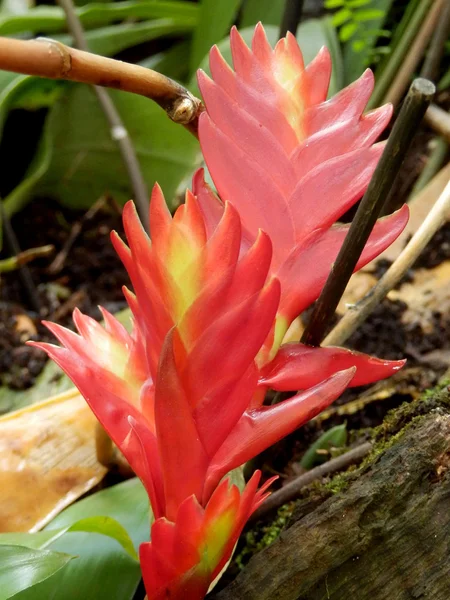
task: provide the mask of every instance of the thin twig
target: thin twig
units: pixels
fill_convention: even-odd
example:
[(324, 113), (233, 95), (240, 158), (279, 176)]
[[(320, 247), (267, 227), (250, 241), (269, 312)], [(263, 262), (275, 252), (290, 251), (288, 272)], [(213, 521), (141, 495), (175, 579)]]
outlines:
[(391, 103), (395, 106), (400, 102), (409, 84), (415, 70), (422, 58), (425, 50), (432, 36), (433, 31), (437, 24), (444, 7), (444, 2), (449, 4), (449, 0), (436, 0), (426, 17), (405, 58), (383, 100), (383, 103)]
[[(111, 136), (118, 146), (123, 161), (127, 170), (133, 190), (134, 199), (142, 221), (148, 228), (149, 198), (148, 189), (140, 167), (138, 159), (131, 139), (118, 111), (115, 106), (107, 90), (98, 86), (92, 86), (95, 94), (109, 124)], [(58, 0), (65, 14), (69, 31), (73, 37), (76, 46), (81, 50), (86, 52), (89, 50), (82, 25), (76, 12), (72, 0)]]
[(428, 109), (425, 114), (424, 119), (427, 125), (433, 129), (443, 137), (450, 143), (450, 116), (447, 112), (436, 105), (432, 104)]
[(46, 257), (53, 253), (55, 249), (53, 245), (45, 245), (40, 247), (31, 248), (24, 251), (15, 256), (0, 260), (0, 274), (2, 273), (14, 271), (18, 269), (22, 266), (38, 258)]
[(254, 522), (265, 517), (269, 513), (279, 508), (285, 504), (296, 499), (299, 495), (302, 489), (314, 481), (332, 473), (342, 470), (354, 464), (359, 462), (368, 455), (372, 448), (371, 442), (366, 442), (351, 450), (299, 476), (269, 496), (257, 511), (251, 517), (249, 521)]
[(443, 224), (450, 209), (450, 181), (421, 225), (402, 252), (371, 291), (347, 313), (324, 340), (324, 345), (342, 345), (350, 336), (367, 318), (386, 296), (390, 290), (394, 288), (412, 265), (434, 235)]
[(44, 38), (29, 41), (0, 37), (0, 69), (20, 73), (54, 79), (61, 79), (101, 86), (126, 91), (147, 97), (160, 105), (174, 122), (184, 125), (192, 134), (197, 135), (198, 117), (203, 108), (201, 101), (193, 96), (188, 90), (169, 78), (148, 68), (104, 57), (69, 47), (57, 41)]
[[(30, 272), (26, 264), (18, 265), (18, 273), (31, 306), (38, 314), (41, 308), (38, 293)], [(5, 239), (8, 245), (10, 252), (15, 256), (19, 256), (22, 252), (16, 236), (8, 216), (4, 208), (2, 200), (0, 198), (0, 226), (2, 226), (5, 235)]]
[(328, 328), (337, 306), (378, 217), (385, 203), (411, 143), (418, 126), (435, 92), (435, 86), (427, 80), (418, 78), (413, 82), (392, 130), (384, 151), (365, 194), (361, 202), (339, 253), (302, 337), (302, 342), (311, 345), (319, 345)]
[(105, 205), (106, 197), (102, 197), (94, 203), (89, 210), (85, 213), (81, 219), (76, 221), (72, 226), (69, 235), (62, 248), (55, 257), (51, 264), (47, 268), (47, 273), (54, 275), (60, 272), (63, 268), (66, 260), (71, 250), (73, 245), (82, 231), (84, 223), (94, 217)]
[(287, 32), (291, 32), (295, 36), (297, 31), (298, 25), (300, 21), (303, 7), (303, 0), (285, 0), (285, 6), (281, 24), (280, 29), (279, 37), (280, 39), (286, 36)]
[(443, 8), (433, 36), (431, 40), (429, 49), (427, 54), (421, 71), (420, 76), (435, 82), (438, 75), (439, 68), (445, 49), (445, 45), (450, 32), (450, 1), (446, 0), (445, 4)]

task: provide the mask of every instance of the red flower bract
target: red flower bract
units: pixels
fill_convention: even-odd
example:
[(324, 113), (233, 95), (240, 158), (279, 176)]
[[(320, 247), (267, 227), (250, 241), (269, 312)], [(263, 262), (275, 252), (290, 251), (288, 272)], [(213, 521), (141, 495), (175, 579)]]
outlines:
[[(383, 147), (373, 144), (391, 116), (389, 106), (362, 116), (373, 83), (371, 72), (326, 102), (331, 63), (325, 50), (306, 68), (295, 40), (290, 34), (272, 50), (258, 25), (250, 51), (234, 29), (231, 39), (235, 72), (223, 60), (216, 48), (211, 51), (212, 79), (198, 75), (208, 111), (200, 119), (200, 142), (221, 201), (197, 173), (183, 205), (171, 216), (159, 186), (154, 187), (150, 208), (151, 241), (141, 226), (132, 202), (125, 205), (123, 217), (128, 246), (113, 232), (112, 241), (129, 274), (135, 292), (123, 290), (134, 317), (131, 335), (105, 310), (105, 328), (76, 310), (73, 319), (80, 335), (54, 324), (47, 324), (64, 347), (38, 343), (71, 378), (147, 489), (154, 516), (151, 542), (141, 545), (141, 564), (149, 600), (166, 599), (200, 600), (226, 563), (246, 520), (264, 498), (266, 486), (257, 491), (260, 473), (254, 475), (242, 493), (225, 479), (226, 475), (322, 411), (350, 385), (363, 385), (390, 375), (401, 367), (404, 361), (385, 361), (341, 348), (310, 348), (300, 344), (282, 344), (287, 330), (294, 318), (317, 298), (348, 229), (334, 222), (363, 195)], [(359, 262), (358, 269), (386, 248), (403, 229), (408, 215), (406, 207), (377, 223)], [(271, 407), (263, 404), (266, 389), (301, 392)]]

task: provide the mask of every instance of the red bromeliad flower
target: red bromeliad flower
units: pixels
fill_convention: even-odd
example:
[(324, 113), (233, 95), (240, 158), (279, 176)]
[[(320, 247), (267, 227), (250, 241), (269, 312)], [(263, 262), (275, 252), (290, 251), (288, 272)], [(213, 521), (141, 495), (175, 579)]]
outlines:
[(205, 597), (210, 584), (220, 573), (225, 566), (244, 526), (250, 516), (261, 504), (268, 495), (264, 492), (274, 480), (270, 480), (257, 492), (260, 474), (257, 470), (241, 494), (235, 485), (230, 486), (227, 479), (220, 483), (204, 509), (193, 495), (188, 497), (179, 507), (175, 521), (171, 522), (164, 518), (157, 520), (152, 527), (151, 536), (152, 542), (141, 544), (140, 555), (146, 589), (150, 591), (149, 600), (162, 600), (168, 598), (188, 600)]
[[(397, 361), (384, 361), (337, 348), (335, 361), (310, 360), (309, 378), (316, 381), (291, 398), (275, 406), (263, 407), (261, 394), (255, 394), (261, 379), (268, 388), (270, 378), (276, 381), (276, 375), (259, 369), (256, 358), (273, 325), (280, 297), (279, 281), (267, 277), (271, 262), (271, 242), (263, 232), (246, 252), (241, 252), (242, 238), (239, 217), (232, 205), (227, 205), (216, 229), (208, 235), (196, 198), (188, 193), (186, 202), (171, 219), (160, 190), (156, 186), (151, 203), (151, 243), (140, 224), (131, 202), (124, 209), (124, 224), (131, 245), (129, 250), (114, 234), (114, 242), (129, 272), (136, 294), (125, 291), (136, 322), (131, 336), (111, 315), (105, 312), (106, 328), (75, 310), (74, 317), (80, 336), (52, 322), (46, 324), (65, 347), (40, 344), (71, 378), (89, 403), (93, 411), (144, 482), (151, 498), (155, 517), (175, 518), (180, 503), (192, 493), (204, 506), (222, 477), (289, 433), (324, 409), (340, 395), (355, 376), (354, 367), (358, 367), (358, 381), (374, 380), (387, 376), (400, 367)], [(289, 369), (290, 356), (281, 356), (280, 361), (272, 363), (277, 375), (281, 367)], [(312, 351), (319, 358), (320, 351)]]
[[(279, 278), (282, 290), (275, 331), (266, 344), (265, 361), (273, 358), (291, 322), (318, 297), (348, 230), (348, 226), (335, 225), (336, 221), (361, 198), (367, 187), (385, 144), (373, 144), (389, 122), (393, 107), (387, 105), (364, 115), (364, 110), (373, 89), (373, 73), (368, 69), (360, 79), (326, 101), (331, 72), (331, 58), (325, 47), (305, 69), (302, 55), (294, 36), (290, 33), (278, 42), (274, 50), (269, 45), (262, 25), (257, 25), (250, 50), (234, 27), (230, 34), (234, 71), (227, 64), (216, 46), (210, 52), (211, 79), (199, 71), (199, 85), (208, 111), (200, 117), (199, 136), (206, 163), (221, 198), (230, 201), (240, 213), (246, 242), (251, 243), (259, 228), (268, 233), (274, 245), (271, 272)], [(408, 217), (408, 209), (405, 205), (401, 210), (377, 223), (356, 268), (361, 268), (391, 244), (405, 227)], [(194, 193), (198, 195), (209, 222), (215, 223), (221, 212), (221, 202), (204, 184), (200, 173), (194, 180)]]
[[(150, 208), (151, 240), (145, 234), (132, 203), (125, 205), (123, 219), (129, 247), (115, 233), (112, 240), (130, 276), (134, 291), (124, 290), (135, 321), (131, 335), (105, 310), (105, 328), (76, 310), (73, 316), (79, 335), (57, 325), (47, 324), (64, 347), (40, 344), (74, 382), (147, 489), (155, 518), (151, 542), (141, 547), (141, 562), (149, 600), (169, 597), (186, 600), (200, 600), (227, 560), (247, 518), (264, 498), (265, 486), (257, 493), (259, 474), (255, 475), (242, 493), (223, 479), (225, 475), (318, 414), (351, 385), (367, 384), (389, 375), (401, 367), (404, 361), (384, 361), (340, 348), (309, 348), (299, 344), (281, 344), (290, 322), (317, 297), (347, 230), (332, 223), (363, 194), (380, 152), (372, 144), (391, 113), (385, 108), (361, 118), (368, 91), (367, 75), (355, 90), (351, 86), (329, 103), (324, 102), (328, 81), (329, 60), (324, 52), (305, 71), (296, 42), (290, 36), (271, 51), (261, 27), (255, 33), (253, 54), (234, 32), (232, 38), (236, 75), (222, 60), (217, 51), (212, 51), (212, 68), (215, 84), (201, 75), (201, 85), (209, 113), (201, 118), (200, 134), (206, 160), (225, 204), (205, 185), (201, 172), (195, 176), (193, 189), (172, 219), (159, 186), (154, 189)], [(407, 221), (405, 209), (377, 223), (358, 268), (373, 258), (395, 239)], [(274, 407), (262, 405), (266, 389), (302, 390)]]

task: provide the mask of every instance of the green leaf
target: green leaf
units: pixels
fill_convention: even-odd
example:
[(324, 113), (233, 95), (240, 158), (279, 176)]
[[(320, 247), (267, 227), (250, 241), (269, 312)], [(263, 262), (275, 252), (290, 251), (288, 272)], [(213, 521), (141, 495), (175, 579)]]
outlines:
[[(344, 6), (345, 2), (345, 0), (325, 0), (324, 5), (325, 9), (331, 9), (338, 8)], [(367, 2), (367, 0), (362, 1)]]
[[(198, 5), (182, 1), (162, 1), (155, 0), (142, 2), (130, 1), (125, 1), (114, 3), (98, 3), (92, 2), (85, 6), (75, 9), (84, 28), (88, 29), (96, 27), (103, 27), (112, 23), (128, 19), (139, 19), (143, 20), (173, 18), (184, 19), (188, 22), (195, 22), (198, 14)], [(67, 25), (64, 13), (60, 7), (54, 6), (40, 5), (23, 14), (18, 15), (4, 14), (0, 16), (0, 35), (12, 35), (25, 32), (48, 34), (67, 31)]]
[(0, 533), (0, 546), (5, 545), (18, 545), (36, 549), (43, 549), (55, 541), (68, 532), (84, 532), (101, 534), (116, 540), (123, 548), (134, 560), (139, 560), (132, 541), (124, 527), (116, 520), (107, 516), (97, 516), (82, 519), (69, 526), (56, 530), (42, 531), (34, 533)]
[(352, 13), (349, 9), (345, 8), (342, 8), (342, 9), (336, 12), (332, 17), (332, 22), (335, 27), (339, 27), (350, 19), (352, 19)]
[(95, 533), (107, 536), (116, 540), (131, 557), (138, 561), (138, 557), (132, 541), (125, 528), (116, 520), (107, 516), (99, 516), (95, 517), (90, 517), (79, 520), (67, 529), (68, 532), (84, 532)]
[[(195, 19), (177, 18), (169, 18), (165, 19), (160, 19), (138, 23), (129, 23), (105, 27), (86, 32), (86, 41), (91, 52), (105, 56), (112, 56), (128, 48), (163, 37), (171, 37), (190, 33), (193, 29), (196, 23)], [(72, 36), (65, 34), (59, 34), (52, 37), (56, 40), (68, 45), (72, 45)]]
[[(52, 108), (46, 124), (52, 149), (51, 163), (43, 179), (32, 191), (36, 194), (50, 194), (70, 207), (87, 208), (101, 195), (108, 193), (119, 201), (126, 201), (133, 195), (127, 172), (116, 143), (112, 139), (105, 118), (92, 91), (86, 86), (73, 84), (69, 86), (66, 93)], [(177, 189), (199, 163), (200, 154), (197, 140), (181, 126), (173, 123), (156, 104), (143, 97), (112, 90), (111, 95), (133, 142), (141, 168), (149, 189), (158, 181), (162, 187), (168, 202), (173, 206)]]
[[(68, 564), (66, 568), (32, 589), (26, 590), (17, 595), (14, 600), (81, 600), (100, 600), (104, 598), (110, 600), (132, 600), (134, 594), (141, 577), (140, 565), (120, 548), (115, 540), (103, 535), (81, 532), (68, 532), (51, 544), (50, 549), (78, 555), (77, 559)], [(136, 549), (141, 543), (149, 540), (150, 524), (150, 514), (147, 495), (140, 481), (134, 478), (94, 494), (72, 505), (64, 511), (46, 528), (45, 532), (54, 532), (75, 524), (82, 519), (101, 516), (107, 516), (118, 521), (128, 533)]]
[(366, 43), (365, 40), (354, 40), (356, 41), (352, 42), (352, 49), (356, 52), (360, 52), (366, 47)]
[(45, 548), (48, 543), (55, 539), (55, 531), (40, 531), (33, 533), (24, 532), (10, 533), (0, 533), (0, 546), (8, 545), (21, 546), (36, 550)]
[(340, 29), (339, 34), (339, 38), (341, 42), (345, 42), (349, 40), (352, 35), (354, 34), (358, 27), (357, 23), (353, 21), (349, 23), (347, 23)]
[(327, 431), (313, 444), (309, 448), (304, 455), (300, 463), (303, 468), (308, 470), (319, 464), (321, 464), (330, 458), (329, 452), (331, 448), (342, 448), (347, 442), (347, 435), (346, 424), (342, 424), (334, 427)]
[(354, 13), (353, 17), (355, 21), (362, 22), (371, 21), (377, 19), (384, 18), (385, 14), (384, 11), (376, 9), (369, 9), (365, 10), (361, 10)]
[(242, 0), (201, 0), (200, 5), (200, 12), (197, 26), (194, 33), (190, 58), (190, 69), (193, 74), (211, 47), (211, 46), (220, 41), (229, 30), (236, 18)]
[(372, 0), (345, 0), (345, 3), (347, 7), (351, 9), (353, 8), (357, 8), (365, 6), (371, 4)]
[(284, 9), (285, 0), (246, 0), (241, 11), (240, 28), (245, 28), (254, 25), (260, 21), (265, 25), (280, 25)]
[[(363, 24), (350, 36), (344, 46), (343, 54), (344, 60), (344, 69), (345, 77), (344, 84), (347, 85), (357, 79), (364, 71), (368, 65), (372, 52), (376, 45), (384, 24), (388, 12), (392, 4), (392, 0), (372, 0), (370, 5), (372, 14), (375, 13), (379, 16), (371, 18), (371, 22), (370, 33)], [(368, 11), (354, 11), (354, 21), (363, 20), (357, 16), (367, 14)], [(354, 46), (354, 43), (363, 38), (365, 42), (365, 46)]]
[(44, 550), (36, 550), (24, 547), (13, 545), (0, 546), (0, 600), (6, 600), (27, 589), (46, 580), (59, 571), (74, 557), (63, 553)]
[(172, 45), (169, 49), (140, 61), (140, 65), (156, 71), (179, 81), (184, 81), (188, 79), (189, 69), (186, 59), (190, 50), (190, 40), (185, 40), (177, 44)]

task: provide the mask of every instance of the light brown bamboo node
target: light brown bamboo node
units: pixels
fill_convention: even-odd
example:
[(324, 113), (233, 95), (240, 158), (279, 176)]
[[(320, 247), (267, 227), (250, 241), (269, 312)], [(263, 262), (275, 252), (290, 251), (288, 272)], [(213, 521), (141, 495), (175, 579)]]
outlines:
[(66, 80), (116, 89), (144, 96), (158, 103), (173, 121), (187, 127), (192, 133), (196, 134), (198, 116), (203, 109), (202, 103), (185, 88), (169, 78), (148, 68), (101, 56), (70, 47), (58, 41), (46, 38), (39, 38), (29, 41), (0, 37), (0, 69), (29, 75)]

